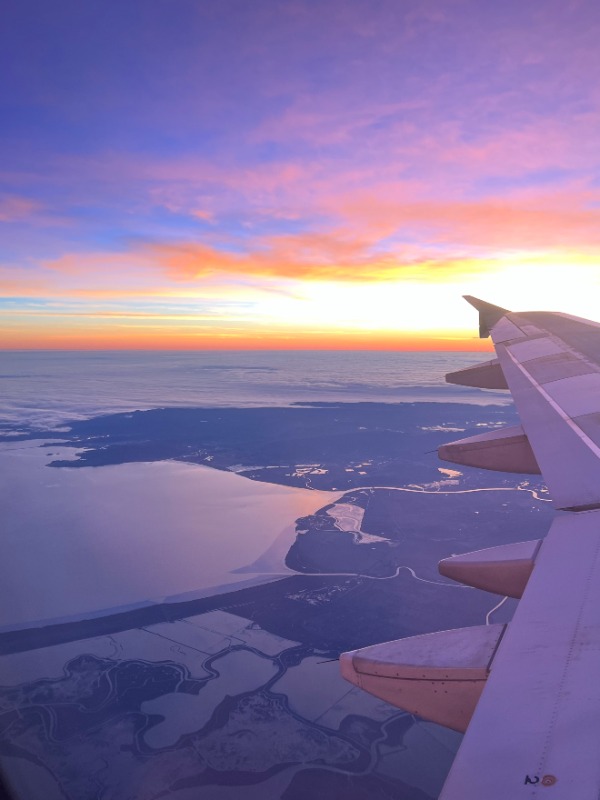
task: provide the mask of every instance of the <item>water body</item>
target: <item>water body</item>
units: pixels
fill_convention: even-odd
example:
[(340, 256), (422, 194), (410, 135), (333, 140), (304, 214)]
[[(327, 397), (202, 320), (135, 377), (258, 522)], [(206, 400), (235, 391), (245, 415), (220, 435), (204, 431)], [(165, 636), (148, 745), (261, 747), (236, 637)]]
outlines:
[[(509, 413), (506, 394), (446, 386), (443, 374), (486, 358), (483, 354), (243, 353), (1, 353), (0, 363), (0, 493), (4, 554), (0, 564), (0, 630), (27, 628), (28, 648), (3, 657), (0, 667), (0, 698), (7, 712), (0, 730), (0, 764), (21, 798), (91, 800), (99, 796), (148, 798), (175, 794), (180, 800), (332, 796), (332, 780), (344, 795), (436, 797), (460, 737), (420, 723), (343, 682), (334, 659), (340, 649), (440, 628), (481, 622), (497, 602), (430, 579), (439, 550), (467, 550), (480, 543), (478, 512), (468, 499), (488, 500), (485, 519), (496, 520), (492, 532), (504, 529), (503, 497), (494, 506), (491, 492), (471, 492), (481, 480), (454, 472), (455, 489), (469, 492), (419, 514), (397, 499), (426, 500), (442, 483), (432, 450), (443, 437), (460, 435), (468, 426), (494, 426)], [(363, 506), (347, 498), (337, 514), (314, 517), (316, 549), (301, 548), (312, 573), (291, 575), (283, 560), (295, 541), (295, 520), (322, 509), (343, 494), (281, 485), (296, 480), (311, 487), (325, 474), (331, 486), (339, 486), (360, 486), (408, 484), (409, 491), (372, 495), (366, 523)], [(133, 433), (128, 426), (136, 409), (213, 407), (211, 426), (186, 412), (180, 450), (144, 454), (156, 441), (156, 425)], [(70, 422), (123, 411), (128, 418), (115, 441), (110, 419), (67, 433)], [(386, 547), (392, 527), (400, 569), (381, 570), (379, 548)], [(436, 540), (440, 514), (461, 537), (456, 544)], [(206, 424), (212, 432), (196, 457), (221, 469), (164, 458), (193, 458)], [(367, 400), (407, 406), (370, 406), (338, 413), (337, 404)], [(45, 631), (74, 626), (85, 628), (74, 638), (45, 638)], [(106, 620), (142, 614), (153, 617), (100, 631)], [(66, 467), (82, 449), (104, 466)], [(534, 512), (527, 492), (517, 492), (522, 520), (529, 523)], [(337, 409), (286, 409), (276, 407), (334, 401)], [(349, 566), (340, 562), (357, 536), (365, 536)], [(164, 609), (188, 604), (207, 606), (171, 616)], [(84, 622), (48, 627), (46, 623), (84, 618)], [(242, 461), (254, 479), (234, 473)], [(112, 458), (115, 448), (124, 447), (126, 459)]]
[(47, 427), (75, 418), (86, 418), (99, 414), (163, 407), (254, 406), (280, 406), (300, 402), (328, 401), (421, 402), (431, 401), (485, 404), (507, 402), (505, 393), (451, 386), (444, 382), (444, 374), (489, 358), (483, 353), (425, 353), (298, 351), (274, 352), (73, 352), (0, 351), (0, 425), (31, 424)]
[[(331, 501), (332, 494), (250, 481), (234, 473), (170, 461), (112, 466), (86, 470), (48, 469), (49, 452), (62, 452), (57, 444), (40, 450), (39, 443), (0, 444), (0, 504), (2, 515), (4, 557), (0, 561), (0, 627), (17, 627), (39, 621), (67, 617), (71, 618), (173, 596), (216, 593), (225, 585), (251, 580), (266, 580), (286, 571), (282, 560), (295, 539), (294, 521)], [(260, 559), (260, 572), (246, 571), (242, 575), (232, 572)], [(261, 558), (266, 551), (271, 558)]]

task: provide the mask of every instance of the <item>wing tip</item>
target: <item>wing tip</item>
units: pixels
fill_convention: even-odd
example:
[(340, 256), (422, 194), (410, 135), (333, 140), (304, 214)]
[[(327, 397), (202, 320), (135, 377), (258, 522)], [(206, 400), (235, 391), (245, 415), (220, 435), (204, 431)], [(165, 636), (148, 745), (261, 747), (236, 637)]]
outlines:
[(463, 295), (463, 298), (479, 312), (479, 334), (480, 338), (486, 338), (490, 336), (490, 330), (505, 314), (510, 313), (507, 309), (492, 304), (470, 295)]

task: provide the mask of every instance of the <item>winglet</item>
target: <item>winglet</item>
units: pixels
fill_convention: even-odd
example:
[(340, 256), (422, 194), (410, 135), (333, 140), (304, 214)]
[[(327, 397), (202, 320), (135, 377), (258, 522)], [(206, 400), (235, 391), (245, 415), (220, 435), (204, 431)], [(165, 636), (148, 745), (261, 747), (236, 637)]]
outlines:
[(485, 338), (489, 337), (491, 328), (507, 313), (509, 313), (507, 309), (491, 304), (469, 295), (464, 295), (464, 299), (479, 311), (479, 334), (480, 338)]

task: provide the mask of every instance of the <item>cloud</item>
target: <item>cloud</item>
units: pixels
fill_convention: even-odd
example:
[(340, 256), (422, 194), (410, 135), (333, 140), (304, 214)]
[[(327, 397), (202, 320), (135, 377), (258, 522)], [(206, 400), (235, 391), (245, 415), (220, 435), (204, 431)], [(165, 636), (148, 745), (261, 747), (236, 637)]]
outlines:
[(0, 196), (0, 223), (19, 222), (25, 220), (30, 220), (41, 208), (41, 204), (38, 202), (29, 198), (13, 195)]
[(417, 198), (411, 200), (403, 184), (382, 184), (380, 190), (331, 195), (328, 199), (327, 217), (334, 220), (329, 226), (273, 235), (251, 230), (233, 251), (231, 240), (223, 243), (215, 233), (197, 239), (157, 240), (134, 239), (128, 250), (100, 253), (69, 253), (43, 264), (45, 271), (71, 277), (72, 288), (111, 289), (117, 281), (122, 293), (154, 289), (172, 284), (208, 285), (232, 281), (337, 281), (341, 282), (380, 281), (421, 281), (460, 280), (493, 269), (509, 253), (521, 252), (524, 257), (552, 251), (556, 254), (576, 251), (600, 255), (600, 195), (581, 187), (537, 193), (525, 190), (513, 196), (470, 201)]
[(386, 192), (373, 194), (369, 191), (335, 199), (334, 204), (339, 203), (338, 213), (359, 230), (394, 231), (398, 237), (404, 236), (419, 242), (425, 247), (444, 247), (475, 256), (483, 254), (489, 259), (506, 250), (541, 250), (568, 248), (588, 249), (600, 247), (600, 194), (580, 187), (542, 192), (524, 190), (511, 196), (471, 200), (417, 199), (413, 201), (386, 196)]
[(192, 216), (197, 218), (205, 222), (214, 223), (215, 219), (215, 214), (209, 210), (196, 209), (191, 212)]
[(312, 232), (266, 237), (255, 242), (253, 248), (242, 254), (223, 251), (197, 242), (155, 243), (146, 245), (145, 250), (150, 260), (163, 269), (168, 277), (176, 281), (194, 282), (220, 275), (304, 281), (352, 282), (402, 280), (436, 281), (443, 275), (466, 274), (477, 270), (479, 265), (464, 258), (442, 258), (434, 254), (426, 255), (421, 248), (397, 247), (393, 252), (376, 252), (373, 246), (377, 243), (368, 237), (361, 237), (345, 230), (336, 232)]
[(140, 276), (145, 277), (152, 267), (152, 262), (141, 253), (134, 250), (121, 251), (89, 252), (74, 252), (66, 253), (55, 259), (47, 260), (42, 263), (44, 269), (58, 274), (77, 277), (88, 276), (94, 277), (97, 283), (107, 282), (113, 284), (116, 277), (120, 285), (129, 280), (134, 280)]
[(464, 277), (486, 269), (509, 252), (522, 252), (524, 256), (541, 252), (591, 252), (600, 255), (600, 195), (580, 187), (539, 193), (524, 191), (513, 196), (468, 201), (456, 200), (408, 199), (404, 188), (394, 198), (394, 186), (387, 192), (384, 184), (379, 192), (362, 192), (329, 198), (329, 217), (338, 216), (338, 224), (322, 230), (308, 230), (287, 234), (256, 236), (245, 243), (245, 252), (232, 252), (199, 242), (152, 243), (144, 246), (150, 257), (175, 280), (194, 280), (218, 273), (265, 276), (297, 280), (348, 281), (409, 280), (437, 281), (443, 278)]

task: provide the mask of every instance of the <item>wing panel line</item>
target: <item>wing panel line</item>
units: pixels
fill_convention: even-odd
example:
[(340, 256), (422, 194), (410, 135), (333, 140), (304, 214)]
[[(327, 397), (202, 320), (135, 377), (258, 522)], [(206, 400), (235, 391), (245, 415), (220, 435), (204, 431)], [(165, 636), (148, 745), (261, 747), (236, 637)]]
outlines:
[(590, 569), (588, 570), (585, 585), (573, 631), (565, 660), (561, 677), (556, 692), (554, 706), (539, 761), (538, 770), (540, 774), (545, 773), (548, 755), (553, 743), (553, 738), (563, 699), (563, 692), (565, 688), (573, 659), (574, 649), (576, 644), (580, 638), (583, 612), (590, 599), (591, 582), (596, 575), (596, 568), (600, 554), (600, 537), (597, 538)]
[(512, 354), (505, 346), (505, 352), (514, 364), (526, 378), (539, 392), (553, 409), (558, 413), (561, 418), (576, 434), (595, 455), (600, 459), (600, 449), (566, 413), (558, 404), (530, 374), (516, 358)]

